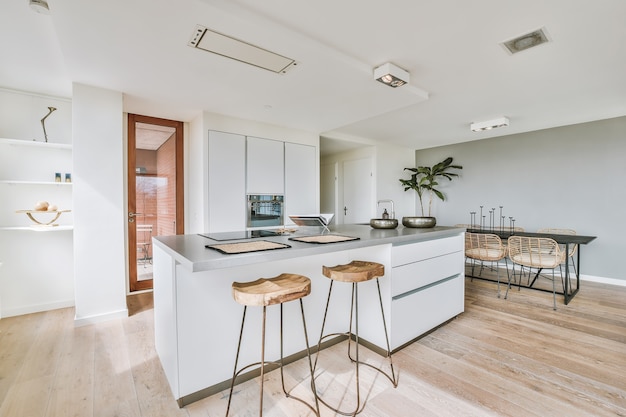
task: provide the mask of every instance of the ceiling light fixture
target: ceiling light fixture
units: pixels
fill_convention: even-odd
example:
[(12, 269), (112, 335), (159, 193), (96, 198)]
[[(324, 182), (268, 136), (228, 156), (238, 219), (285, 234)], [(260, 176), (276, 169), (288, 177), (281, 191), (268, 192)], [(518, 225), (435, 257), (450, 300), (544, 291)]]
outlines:
[(378, 81), (384, 84), (394, 88), (399, 87), (409, 82), (410, 76), (409, 72), (391, 63), (386, 63), (374, 69), (374, 78)]
[(483, 131), (501, 127), (505, 127), (509, 126), (509, 119), (505, 117), (495, 119), (491, 120), (482, 122), (475, 122), (470, 124), (470, 129), (475, 132)]
[(515, 38), (501, 43), (501, 44), (509, 54), (514, 54), (550, 41), (549, 36), (545, 28), (541, 28), (534, 31), (519, 36)]
[(30, 6), (35, 12), (49, 15), (50, 13), (49, 7), (47, 1), (43, 0), (29, 0), (29, 4)]
[(251, 44), (209, 29), (201, 25), (196, 25), (188, 46), (209, 52), (241, 62), (271, 71), (275, 73), (284, 74), (290, 69), (298, 65), (294, 60)]

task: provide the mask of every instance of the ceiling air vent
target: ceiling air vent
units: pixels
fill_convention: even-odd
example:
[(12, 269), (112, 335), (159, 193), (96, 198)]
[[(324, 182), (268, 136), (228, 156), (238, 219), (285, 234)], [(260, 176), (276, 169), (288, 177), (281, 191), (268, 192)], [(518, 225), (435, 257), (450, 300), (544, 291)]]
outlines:
[(202, 25), (197, 25), (188, 44), (188, 46), (206, 51), (229, 58), (277, 73), (284, 73), (297, 64), (294, 60), (248, 43), (208, 29)]
[(545, 29), (546, 28), (542, 28), (532, 32), (522, 35), (510, 40), (500, 43), (510, 54), (514, 54), (542, 44), (549, 42), (549, 38)]

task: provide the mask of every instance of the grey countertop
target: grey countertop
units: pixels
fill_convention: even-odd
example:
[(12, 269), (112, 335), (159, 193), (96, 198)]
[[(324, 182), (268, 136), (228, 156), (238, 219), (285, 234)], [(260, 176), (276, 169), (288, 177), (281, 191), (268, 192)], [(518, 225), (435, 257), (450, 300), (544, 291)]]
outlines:
[(292, 237), (316, 235), (321, 233), (321, 228), (307, 227), (299, 228), (297, 232), (286, 236), (264, 237), (255, 239), (289, 244), (291, 248), (236, 254), (223, 254), (218, 251), (206, 248), (205, 245), (235, 242), (244, 242), (248, 240), (227, 241), (218, 241), (196, 234), (153, 237), (154, 244), (166, 252), (182, 265), (193, 272), (239, 266), (249, 264), (320, 254), (337, 251), (387, 244), (398, 245), (453, 236), (465, 231), (465, 228), (440, 226), (426, 229), (398, 227), (397, 229), (374, 229), (367, 225), (339, 225), (330, 228), (330, 233), (358, 238), (360, 239), (346, 242), (320, 244), (299, 242), (288, 239)]

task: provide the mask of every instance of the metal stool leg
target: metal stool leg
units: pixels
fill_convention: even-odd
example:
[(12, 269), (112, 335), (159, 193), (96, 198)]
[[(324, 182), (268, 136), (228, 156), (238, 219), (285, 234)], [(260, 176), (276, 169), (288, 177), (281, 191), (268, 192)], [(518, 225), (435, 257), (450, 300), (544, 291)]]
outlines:
[[(392, 360), (392, 356), (390, 346), (390, 344), (385, 318), (381, 292), (380, 287), (379, 279), (376, 278), (379, 300), (380, 305), (386, 344), (387, 350), (387, 356), (389, 360), (391, 371), (391, 376), (383, 370), (372, 365), (364, 362), (359, 362), (376, 370), (388, 378), (395, 388), (398, 384)], [(358, 324), (358, 299), (357, 301), (357, 326)], [(358, 333), (356, 336), (358, 341)], [(355, 360), (358, 361), (358, 356)], [(356, 361), (352, 359), (352, 357), (351, 360)]]
[[(263, 306), (262, 340), (261, 353), (261, 360), (260, 362), (248, 365), (237, 371), (237, 367), (240, 351), (243, 332), (245, 321), (247, 306), (244, 306), (244, 310), (238, 345), (235, 362), (234, 370), (230, 388), (228, 404), (225, 416), (228, 417), (236, 378), (240, 373), (249, 368), (255, 366), (260, 365), (261, 372), (260, 403), (259, 416), (262, 417), (263, 407), (263, 395), (265, 356), (265, 341), (266, 319), (266, 306)], [(281, 366), (282, 364), (282, 357), (281, 359)]]
[(227, 408), (225, 416), (228, 417), (229, 412), (232, 398), (233, 391), (235, 383), (235, 379), (237, 374), (237, 366), (239, 357), (244, 326), (246, 314), (247, 306), (244, 306), (242, 321), (237, 350), (234, 368), (231, 383)]
[[(354, 411), (349, 412), (345, 412), (331, 406), (321, 398), (319, 398), (315, 390), (316, 399), (338, 414), (349, 416), (354, 416), (362, 412), (365, 406), (365, 402), (361, 405), (359, 365), (365, 365), (381, 373), (389, 379), (395, 388), (398, 384), (391, 357), (391, 350), (385, 318), (379, 279), (376, 278), (379, 299), (387, 349), (387, 356), (389, 360), (391, 368), (391, 376), (379, 368), (365, 362), (361, 362), (359, 358), (359, 334), (358, 293), (358, 283), (352, 283), (349, 330), (348, 333), (336, 333), (324, 335), (324, 329), (334, 281), (331, 279), (328, 296), (315, 361), (312, 370), (314, 372), (316, 368), (321, 347), (322, 340), (328, 337), (338, 335), (347, 335), (348, 339), (348, 357), (355, 366), (356, 404)], [(351, 352), (352, 336), (354, 336), (355, 349), (355, 354), (353, 359)], [(352, 331), (354, 322), (354, 332)]]
[(320, 416), (319, 405), (316, 392), (313, 367), (310, 352), (308, 334), (306, 326), (303, 303), (302, 299), (300, 299), (300, 306), (304, 333), (306, 346), (306, 350), (309, 364), (309, 368), (311, 379), (311, 386), (315, 400), (315, 408), (302, 399), (292, 395), (287, 392), (284, 381), (283, 362), (283, 305), (281, 302), (281, 308), (280, 312), (281, 316), (280, 320), (281, 324), (280, 332), (281, 348), (280, 368), (282, 389), (287, 398), (292, 398), (302, 403), (311, 409), (318, 417)]
[[(227, 408), (226, 413), (226, 417), (228, 417), (236, 378), (240, 373), (249, 368), (255, 366), (260, 365), (261, 375), (259, 409), (259, 416), (262, 417), (263, 411), (264, 378), (265, 370), (265, 348), (267, 307), (263, 306), (262, 340), (261, 341), (261, 361), (246, 366), (238, 371), (237, 368), (241, 346), (247, 306), (244, 306), (243, 316), (235, 362), (231, 383)], [(319, 417), (320, 415), (318, 399), (315, 395), (315, 408), (302, 399), (288, 393), (285, 386), (283, 364), (284, 366), (284, 343), (283, 320), (283, 305), (281, 302), (280, 307), (280, 359), (279, 363), (282, 389), (287, 398), (291, 398), (299, 401), (307, 406)], [(314, 373), (311, 358), (308, 337), (302, 299), (300, 299), (300, 305), (304, 331), (307, 355), (309, 363), (309, 368), (312, 382), (313, 392), (315, 393)]]
[[(261, 377), (260, 394), (260, 401), (259, 416), (262, 417), (263, 413), (263, 404), (264, 382), (264, 378), (265, 356), (265, 344), (266, 322), (266, 313), (267, 307), (263, 305), (263, 318), (262, 329), (261, 362), (261, 372), (260, 379)], [(281, 371), (282, 369), (282, 351), (281, 353)]]

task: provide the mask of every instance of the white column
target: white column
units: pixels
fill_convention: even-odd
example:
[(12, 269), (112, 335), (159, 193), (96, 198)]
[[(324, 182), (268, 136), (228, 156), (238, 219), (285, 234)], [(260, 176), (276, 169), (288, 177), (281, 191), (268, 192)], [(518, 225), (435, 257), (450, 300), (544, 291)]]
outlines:
[(124, 192), (124, 147), (122, 93), (76, 83), (73, 87), (72, 115), (73, 155), (74, 266), (76, 315), (75, 320), (76, 326), (114, 318), (127, 316), (126, 295), (126, 272), (125, 240), (126, 216)]

